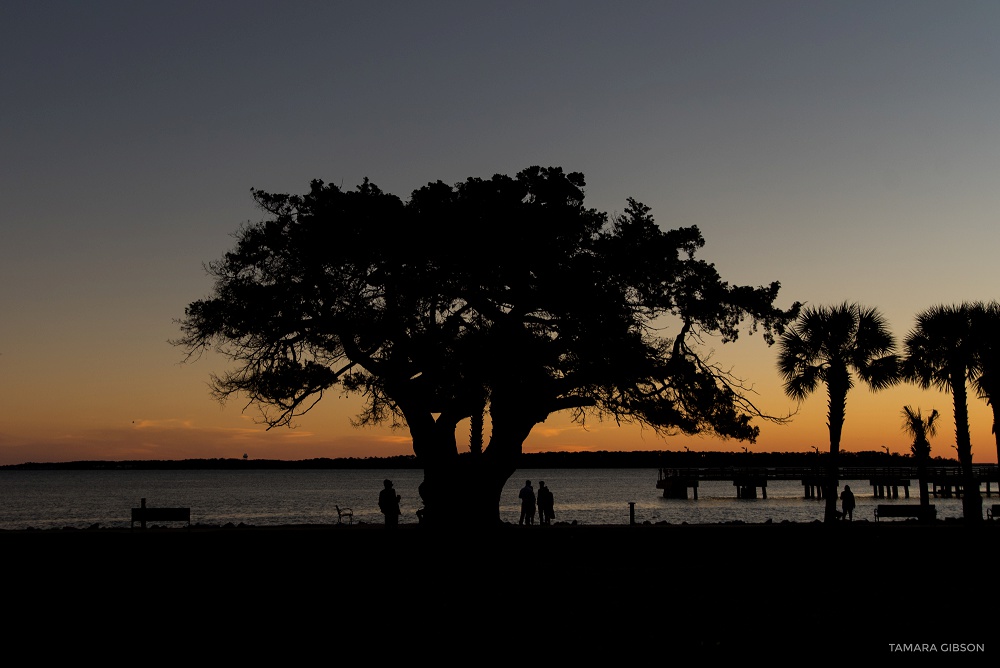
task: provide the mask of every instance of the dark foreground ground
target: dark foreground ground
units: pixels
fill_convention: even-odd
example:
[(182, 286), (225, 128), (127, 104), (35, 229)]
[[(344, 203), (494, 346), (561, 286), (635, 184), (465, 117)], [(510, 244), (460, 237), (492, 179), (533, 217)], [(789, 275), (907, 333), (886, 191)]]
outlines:
[[(81, 634), (91, 642), (139, 641), (146, 647), (174, 648), (201, 641), (219, 660), (269, 656), (285, 665), (313, 664), (316, 651), (331, 662), (460, 665), (605, 663), (630, 666), (693, 661), (683, 658), (723, 653), (778, 666), (852, 662), (901, 664), (919, 657), (891, 645), (935, 645), (937, 661), (986, 660), (1000, 655), (997, 572), (1000, 522), (971, 527), (958, 523), (858, 522), (837, 524), (502, 527), (494, 531), (434, 531), (408, 524), (391, 533), (373, 525), (114, 530), (0, 531), (7, 603), (26, 633), (44, 624), (51, 644)], [(944, 644), (985, 645), (985, 651), (942, 653)]]

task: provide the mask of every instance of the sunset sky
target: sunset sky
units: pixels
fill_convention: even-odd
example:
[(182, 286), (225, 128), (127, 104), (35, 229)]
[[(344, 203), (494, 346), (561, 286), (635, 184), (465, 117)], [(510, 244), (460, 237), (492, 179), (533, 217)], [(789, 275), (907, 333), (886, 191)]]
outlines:
[[(411, 454), (408, 433), (350, 427), (359, 402), (330, 394), (293, 429), (264, 430), (239, 401), (220, 407), (207, 393), (209, 375), (226, 367), (218, 355), (183, 364), (183, 351), (170, 345), (186, 305), (212, 290), (202, 265), (224, 254), (240, 224), (261, 219), (249, 191), (302, 192), (314, 178), (351, 188), (366, 178), (403, 199), (426, 182), (515, 172), (534, 164), (585, 173), (587, 205), (615, 214), (633, 197), (646, 204), (662, 227), (699, 225), (707, 242), (702, 254), (732, 284), (782, 283), (779, 304), (857, 302), (880, 309), (902, 339), (919, 311), (934, 305), (1000, 298), (1000, 39), (1000, 2), (853, 1), (461, 2), (47, 2), (0, 3), (0, 226), (0, 462), (238, 457), (291, 459)], [(715, 359), (755, 385), (759, 407), (776, 415), (799, 410), (788, 426), (764, 425), (756, 445), (705, 437), (658, 438), (639, 429), (594, 421), (584, 429), (556, 416), (535, 428), (526, 451), (575, 449), (808, 451), (828, 448), (825, 390), (797, 406), (783, 395), (774, 349), (749, 339), (715, 348)], [(909, 451), (900, 413), (905, 404), (944, 414), (931, 454), (955, 456), (951, 395), (903, 386), (875, 395), (859, 385), (849, 395), (842, 449)], [(974, 461), (997, 462), (989, 408), (970, 396)]]

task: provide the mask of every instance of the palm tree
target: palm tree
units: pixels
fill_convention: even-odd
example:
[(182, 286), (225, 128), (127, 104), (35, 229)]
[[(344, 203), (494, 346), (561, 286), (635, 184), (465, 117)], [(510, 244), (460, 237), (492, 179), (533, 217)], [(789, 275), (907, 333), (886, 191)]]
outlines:
[(975, 380), (978, 370), (975, 339), (972, 326), (971, 309), (968, 304), (947, 306), (939, 305), (918, 313), (914, 327), (905, 339), (905, 355), (901, 365), (902, 377), (925, 389), (934, 388), (952, 394), (956, 435), (956, 449), (962, 469), (963, 485), (963, 514), (967, 522), (975, 522), (982, 519), (982, 501), (972, 467), (972, 454), (968, 407), (967, 382)]
[(930, 446), (929, 437), (936, 435), (937, 422), (940, 416), (939, 412), (935, 408), (925, 419), (921, 413), (920, 409), (914, 409), (907, 405), (902, 408), (903, 422), (903, 430), (914, 439), (910, 449), (917, 463), (919, 483), (920, 503), (923, 507), (929, 505), (929, 497), (927, 483), (927, 466), (930, 456)]
[(894, 353), (895, 341), (884, 318), (877, 310), (854, 303), (845, 303), (832, 307), (810, 307), (805, 309), (796, 322), (780, 339), (778, 368), (785, 382), (784, 388), (787, 396), (801, 402), (822, 383), (826, 386), (828, 397), (828, 425), (830, 441), (830, 455), (827, 466), (825, 522), (836, 520), (839, 450), (846, 409), (847, 392), (854, 386), (854, 374), (875, 392), (897, 383), (897, 357)]
[(1000, 304), (995, 301), (987, 303), (974, 303), (970, 309), (972, 333), (975, 339), (978, 373), (973, 383), (979, 397), (991, 407), (993, 414), (992, 432), (996, 442), (998, 461), (1000, 463), (1000, 432), (997, 427), (1000, 422)]

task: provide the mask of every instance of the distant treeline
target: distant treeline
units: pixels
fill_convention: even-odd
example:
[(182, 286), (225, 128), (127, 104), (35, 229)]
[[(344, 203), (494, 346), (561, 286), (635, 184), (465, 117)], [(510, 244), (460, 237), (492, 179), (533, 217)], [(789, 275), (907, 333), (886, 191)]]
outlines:
[[(775, 452), (742, 452), (646, 451), (619, 452), (615, 451), (595, 451), (591, 452), (554, 452), (522, 454), (518, 467), (525, 469), (615, 468), (654, 468), (754, 466), (759, 467), (799, 467), (820, 465), (826, 461), (827, 453)], [(414, 455), (388, 457), (342, 458), (321, 458), (291, 461), (285, 460), (229, 458), (171, 460), (84, 461), (54, 463), (28, 463), (0, 466), (3, 470), (225, 470), (296, 469), (421, 469)], [(911, 466), (915, 463), (910, 455), (890, 454), (878, 451), (840, 452), (839, 466)], [(959, 466), (958, 460), (935, 457), (931, 466)]]

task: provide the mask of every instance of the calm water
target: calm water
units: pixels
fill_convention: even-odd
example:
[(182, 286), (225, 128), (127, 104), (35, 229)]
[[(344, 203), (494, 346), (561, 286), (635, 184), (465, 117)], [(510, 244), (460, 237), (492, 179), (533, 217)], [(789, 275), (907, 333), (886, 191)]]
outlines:
[[(129, 527), (131, 510), (145, 497), (149, 506), (190, 506), (193, 523), (270, 525), (336, 523), (335, 505), (352, 508), (355, 522), (381, 523), (376, 500), (384, 478), (391, 478), (402, 497), (402, 523), (416, 523), (415, 511), (421, 507), (417, 491), (423, 472), (414, 470), (263, 470), (255, 471), (0, 471), (0, 529), (76, 527)], [(628, 524), (630, 502), (634, 502), (636, 522), (702, 523), (783, 521), (806, 522), (823, 519), (823, 501), (803, 498), (800, 482), (769, 482), (767, 499), (737, 499), (731, 482), (702, 482), (698, 500), (665, 499), (656, 487), (657, 471), (649, 469), (519, 470), (505, 487), (500, 511), (503, 520), (516, 524), (520, 513), (517, 494), (525, 479), (545, 481), (555, 495), (556, 521), (586, 524)], [(874, 499), (870, 489), (859, 482), (852, 485), (857, 501), (855, 519), (873, 519), (874, 506), (888, 501)], [(961, 518), (961, 500), (934, 498), (939, 518)], [(897, 503), (916, 503), (914, 497)]]

